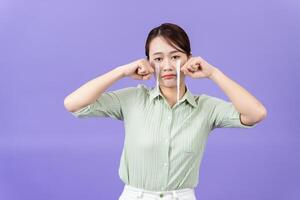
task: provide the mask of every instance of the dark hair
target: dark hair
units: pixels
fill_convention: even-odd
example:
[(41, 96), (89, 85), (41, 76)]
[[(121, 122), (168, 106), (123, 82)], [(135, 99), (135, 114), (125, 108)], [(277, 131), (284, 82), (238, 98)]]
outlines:
[[(179, 51), (185, 53), (188, 57), (191, 55), (191, 51), (190, 42), (187, 34), (182, 28), (175, 24), (169, 23), (164, 23), (159, 26), (152, 29), (149, 33), (146, 41), (145, 48), (145, 53), (149, 61), (149, 51), (150, 43), (154, 38), (158, 36), (162, 36), (167, 42), (170, 45)], [(177, 48), (179, 47), (180, 49)]]

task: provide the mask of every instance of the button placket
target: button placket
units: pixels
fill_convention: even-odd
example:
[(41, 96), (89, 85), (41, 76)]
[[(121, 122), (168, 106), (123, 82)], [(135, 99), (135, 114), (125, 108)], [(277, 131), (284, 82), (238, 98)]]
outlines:
[(163, 139), (162, 141), (165, 147), (166, 151), (166, 156), (163, 163), (162, 164), (162, 168), (167, 178), (165, 179), (162, 187), (161, 188), (162, 191), (165, 190), (166, 187), (164, 187), (168, 184), (169, 164), (169, 160), (170, 160), (169, 156), (170, 140), (172, 124), (172, 110), (170, 110), (166, 113), (167, 123), (167, 130), (166, 135)]

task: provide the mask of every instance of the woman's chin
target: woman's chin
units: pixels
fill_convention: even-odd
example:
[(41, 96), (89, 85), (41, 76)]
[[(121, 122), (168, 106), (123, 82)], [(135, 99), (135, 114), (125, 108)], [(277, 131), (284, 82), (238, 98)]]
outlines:
[(163, 85), (162, 83), (161, 86), (170, 88), (177, 87), (177, 85), (176, 81), (164, 81)]

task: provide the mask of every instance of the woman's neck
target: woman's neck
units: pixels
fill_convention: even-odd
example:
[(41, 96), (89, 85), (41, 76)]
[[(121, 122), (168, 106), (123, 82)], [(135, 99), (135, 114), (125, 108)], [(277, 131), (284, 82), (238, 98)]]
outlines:
[[(161, 93), (163, 94), (163, 95), (167, 100), (171, 107), (175, 104), (176, 104), (177, 100), (177, 87), (173, 87), (169, 88), (170, 87), (164, 87), (160, 86)], [(186, 87), (185, 84), (181, 84), (180, 87), (179, 95), (179, 99), (181, 99), (184, 95), (186, 91)]]

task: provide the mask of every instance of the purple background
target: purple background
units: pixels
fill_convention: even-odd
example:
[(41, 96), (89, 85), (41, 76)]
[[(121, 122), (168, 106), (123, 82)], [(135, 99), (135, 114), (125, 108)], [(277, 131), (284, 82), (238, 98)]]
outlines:
[[(297, 104), (299, 97), (300, 4), (298, 0), (263, 1), (259, 0), (245, 1), (232, 0), (226, 1), (97, 1), (74, 1), (2, 0), (0, 4), (0, 72), (1, 76), (0, 162), (0, 200), (81, 200), (118, 199), (124, 186), (118, 175), (119, 161), (123, 145), (124, 135), (123, 121), (107, 118), (76, 119), (64, 109), (63, 100), (68, 94), (89, 80), (107, 72), (120, 65), (126, 64), (145, 56), (144, 51), (145, 40), (149, 31), (164, 22), (176, 23), (186, 30), (190, 38), (193, 55), (202, 57), (237, 82), (260, 100), (268, 110), (268, 117), (253, 129), (216, 129), (209, 138), (200, 171), (199, 183), (195, 193), (199, 200), (241, 200), (295, 200), (300, 198), (299, 151), (299, 109)], [(187, 78), (186, 82), (192, 92), (196, 94), (204, 93), (226, 99), (225, 94), (211, 80)], [(136, 85), (142, 83), (151, 86), (155, 84), (153, 77), (148, 81), (138, 81), (125, 78), (114, 84), (110, 90)]]

